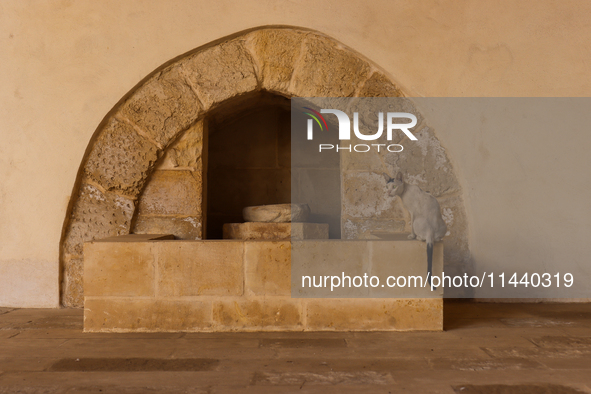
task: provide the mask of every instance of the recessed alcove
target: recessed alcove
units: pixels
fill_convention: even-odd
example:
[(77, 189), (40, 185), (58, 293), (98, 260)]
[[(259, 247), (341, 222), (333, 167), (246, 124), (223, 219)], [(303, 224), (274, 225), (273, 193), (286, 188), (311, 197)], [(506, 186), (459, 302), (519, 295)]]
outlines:
[(284, 97), (264, 92), (260, 92), (237, 104), (230, 102), (212, 113), (207, 122), (208, 142), (206, 181), (207, 186), (206, 239), (222, 239), (223, 224), (243, 222), (242, 209), (248, 206), (287, 203), (291, 202), (291, 172), (290, 101)]

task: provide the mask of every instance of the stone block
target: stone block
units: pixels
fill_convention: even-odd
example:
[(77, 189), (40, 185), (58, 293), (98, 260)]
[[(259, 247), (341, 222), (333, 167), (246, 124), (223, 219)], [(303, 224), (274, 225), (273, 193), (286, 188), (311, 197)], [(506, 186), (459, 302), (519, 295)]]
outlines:
[(63, 305), (73, 307), (81, 307), (83, 303), (83, 270), (82, 265), (83, 243), (97, 239), (129, 233), (131, 220), (134, 210), (134, 202), (112, 192), (102, 192), (95, 186), (83, 183), (80, 188), (72, 210), (63, 243), (63, 273), (62, 290), (63, 294), (62, 301)]
[(103, 331), (108, 332), (116, 332), (133, 331), (137, 332), (176, 331), (207, 331), (211, 326), (211, 302), (207, 301), (162, 300), (152, 299), (124, 298), (97, 298), (91, 297), (85, 299), (84, 318), (84, 331), (89, 332)]
[[(400, 234), (397, 242), (376, 240), (367, 242), (371, 250), (370, 269), (368, 274), (380, 278), (380, 285), (369, 289), (370, 296), (378, 298), (422, 298), (443, 297), (443, 290), (441, 286), (432, 291), (426, 280), (428, 269), (426, 243), (407, 239), (408, 234)], [(434, 244), (432, 274), (440, 277), (443, 270), (444, 247), (442, 241)], [(387, 281), (389, 276), (395, 277), (404, 276), (406, 286), (402, 287), (395, 286), (389, 287)]]
[(410, 232), (410, 228), (407, 229), (406, 219), (410, 220), (410, 215), (408, 218), (400, 219), (361, 219), (349, 218), (343, 219), (343, 239), (378, 239), (372, 232), (397, 233), (401, 233), (407, 230)]
[(403, 95), (400, 89), (390, 81), (390, 79), (380, 72), (374, 72), (371, 76), (363, 85), (363, 86), (358, 94), (359, 97), (399, 97)]
[(468, 243), (468, 227), (466, 215), (464, 208), (464, 204), (461, 196), (450, 196), (437, 199), (439, 200), (442, 216), (447, 226), (447, 233), (443, 240), (445, 248), (445, 264), (456, 264), (465, 265), (469, 263), (470, 253)]
[(90, 184), (83, 183), (79, 190), (79, 193), (74, 204), (64, 242), (64, 253), (72, 255), (82, 256), (83, 252), (82, 246), (84, 242), (129, 233), (130, 225), (135, 206), (133, 201), (112, 192), (102, 192), (96, 187)]
[(205, 110), (230, 98), (255, 90), (258, 84), (251, 56), (244, 46), (243, 40), (232, 40), (201, 51), (181, 61), (188, 80), (197, 91)]
[(431, 128), (424, 127), (417, 132), (413, 132), (418, 140), (405, 143), (405, 148), (402, 152), (395, 154), (384, 154), (384, 159), (389, 168), (389, 173), (391, 176), (399, 171), (404, 175), (405, 182), (419, 186), (422, 190), (427, 191), (436, 197), (446, 194), (455, 193), (461, 191), (460, 186), (454, 173), (452, 165), (447, 156), (446, 150), (441, 145)]
[(291, 223), (291, 238), (295, 240), (320, 239), (329, 239), (329, 224), (323, 223)]
[(244, 243), (239, 241), (211, 241), (179, 242), (167, 242), (159, 243), (158, 257), (158, 295), (166, 297), (213, 295), (214, 296), (238, 296), (243, 294), (243, 284), (244, 280), (243, 259)]
[(166, 148), (161, 159), (156, 165), (156, 170), (165, 169), (175, 169), (179, 167), (188, 168), (195, 172), (201, 172), (203, 168), (202, 159), (205, 140), (204, 137), (204, 122), (202, 119), (191, 126), (177, 139)]
[(289, 241), (281, 242), (244, 242), (244, 249), (245, 281), (245, 295), (276, 296), (290, 296), (291, 292), (291, 245)]
[(328, 239), (328, 232), (329, 228), (328, 224), (316, 223), (269, 223), (248, 222), (244, 223), (225, 223), (223, 229), (224, 233), (223, 238), (228, 239), (253, 240), (279, 240), (302, 239)]
[(301, 97), (353, 97), (357, 91), (369, 76), (370, 70), (369, 64), (351, 52), (338, 48), (333, 41), (321, 36), (309, 35), (304, 43), (303, 50), (298, 66), (294, 73), (291, 88), (293, 95)]
[(273, 299), (265, 299), (255, 300), (241, 299), (218, 301), (214, 301), (213, 306), (213, 321), (221, 330), (240, 331), (283, 330), (299, 330), (303, 329), (300, 300), (293, 300), (289, 298), (275, 298)]
[(133, 196), (137, 195), (142, 188), (151, 168), (158, 158), (158, 149), (153, 143), (142, 137), (128, 124), (112, 118), (103, 129), (94, 145), (84, 166), (84, 171), (86, 175), (107, 190), (121, 191), (128, 195)]
[(89, 242), (84, 245), (84, 295), (89, 296), (155, 296), (155, 254), (153, 248), (156, 243), (140, 242)]
[(292, 272), (291, 279), (292, 297), (360, 297), (367, 296), (369, 290), (364, 287), (338, 287), (331, 292), (330, 281), (328, 287), (315, 287), (314, 283), (318, 284), (326, 276), (340, 276), (343, 272), (347, 277), (362, 276), (369, 272), (369, 250), (367, 241), (318, 240), (305, 240), (303, 241), (292, 241)]
[(291, 223), (269, 223), (248, 222), (244, 223), (227, 223), (223, 225), (223, 238), (226, 239), (251, 240), (289, 240), (291, 237)]
[(293, 222), (304, 222), (307, 220), (311, 210), (307, 204), (271, 204), (269, 205), (251, 206), (243, 208), (243, 217), (245, 221), (250, 222), (280, 223)]
[[(343, 171), (364, 171), (383, 172), (387, 172), (387, 168), (382, 161), (380, 156), (376, 151), (362, 152), (355, 152), (341, 151), (341, 167)], [(365, 143), (368, 141), (362, 142), (358, 143)], [(379, 143), (383, 143), (380, 140)], [(354, 144), (352, 140), (352, 145)]]
[(186, 129), (196, 120), (202, 110), (197, 97), (188, 84), (178, 65), (174, 65), (156, 74), (140, 87), (121, 107), (120, 113), (137, 125), (153, 139), (163, 146), (167, 145), (177, 134)]
[(133, 234), (173, 234), (175, 239), (184, 240), (199, 240), (203, 238), (202, 216), (186, 216), (182, 217), (168, 216), (143, 216), (138, 216), (132, 229)]
[(84, 278), (83, 273), (84, 261), (82, 256), (78, 257), (66, 256), (63, 261), (63, 269), (62, 288), (63, 294), (62, 303), (67, 306), (74, 307), (83, 307), (84, 287)]
[(387, 331), (410, 330), (426, 330), (439, 331), (443, 330), (443, 300), (439, 298), (432, 298), (428, 299), (334, 299), (306, 300), (306, 318), (307, 323), (306, 330), (317, 331)]
[(155, 215), (160, 216), (165, 215), (202, 216), (202, 197), (203, 192), (202, 185), (198, 183), (192, 175), (191, 171), (171, 170), (158, 170), (153, 172), (146, 185), (139, 199), (138, 206), (138, 214), (143, 216), (148, 215)]
[(151, 233), (149, 234), (128, 234), (117, 236), (109, 237), (94, 241), (97, 242), (143, 242), (161, 240), (175, 240), (174, 235), (171, 234)]
[(262, 87), (270, 91), (285, 93), (289, 92), (289, 87), (294, 68), (300, 55), (302, 42), (306, 34), (288, 29), (262, 29), (249, 34), (246, 39), (246, 45), (253, 55), (258, 66), (258, 72), (259, 78), (262, 82)]
[(405, 210), (397, 197), (392, 197), (387, 194), (386, 187), (386, 182), (382, 174), (370, 172), (348, 172), (344, 174), (344, 180), (342, 201), (343, 207), (343, 215), (347, 217), (354, 218), (380, 219), (389, 218), (400, 220), (405, 217)]

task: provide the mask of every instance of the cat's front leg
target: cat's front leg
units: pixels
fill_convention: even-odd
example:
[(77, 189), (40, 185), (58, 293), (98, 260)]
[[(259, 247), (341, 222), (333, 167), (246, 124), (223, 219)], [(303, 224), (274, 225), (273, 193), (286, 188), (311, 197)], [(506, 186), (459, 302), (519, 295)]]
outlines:
[(413, 216), (411, 212), (410, 216), (411, 214), (411, 233), (408, 237), (408, 239), (415, 239), (416, 237), (416, 235), (414, 231), (414, 225)]

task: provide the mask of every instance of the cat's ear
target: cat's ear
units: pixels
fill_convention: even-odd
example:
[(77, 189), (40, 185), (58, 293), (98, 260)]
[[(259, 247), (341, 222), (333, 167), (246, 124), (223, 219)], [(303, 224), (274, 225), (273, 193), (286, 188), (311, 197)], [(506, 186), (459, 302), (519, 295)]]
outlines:
[(396, 176), (396, 180), (403, 181), (403, 177), (401, 172), (398, 172)]
[(382, 174), (386, 182), (387, 183), (391, 182), (393, 179), (386, 173), (384, 173)]

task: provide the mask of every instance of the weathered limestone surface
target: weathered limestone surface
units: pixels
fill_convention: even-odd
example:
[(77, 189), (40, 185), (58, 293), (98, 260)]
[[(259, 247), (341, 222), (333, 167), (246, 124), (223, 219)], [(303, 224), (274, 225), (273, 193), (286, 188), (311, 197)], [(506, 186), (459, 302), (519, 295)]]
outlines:
[(224, 239), (257, 240), (279, 240), (302, 239), (328, 239), (328, 224), (316, 223), (269, 223), (247, 222), (245, 223), (228, 223), (224, 225)]
[(213, 319), (219, 326), (221, 330), (238, 331), (256, 331), (263, 327), (267, 330), (279, 330), (303, 328), (300, 303), (296, 300), (295, 301), (288, 298), (278, 298), (273, 299), (267, 298), (268, 299), (246, 300), (231, 300), (214, 302), (213, 309)]
[(135, 207), (133, 201), (111, 192), (103, 192), (95, 186), (90, 184), (83, 184), (79, 192), (79, 194), (72, 212), (64, 246), (64, 251), (68, 254), (82, 256), (83, 248), (82, 250), (83, 243), (91, 240), (128, 233), (131, 220)]
[(66, 306), (71, 307), (82, 307), (83, 305), (84, 290), (83, 275), (84, 260), (82, 255), (78, 256), (67, 255), (63, 261), (64, 266), (63, 269), (62, 288), (65, 293), (61, 302)]
[(243, 210), (243, 216), (245, 221), (250, 222), (281, 223), (294, 222), (305, 222), (310, 214), (310, 209), (307, 204), (273, 204), (271, 205), (266, 205), (246, 207)]
[(120, 113), (138, 126), (155, 141), (164, 146), (179, 133), (188, 128), (197, 118), (201, 111), (201, 106), (196, 95), (186, 81), (179, 65), (175, 65), (158, 73), (139, 88), (125, 103), (121, 108)]
[(291, 294), (291, 244), (288, 240), (283, 242), (244, 242), (245, 285), (245, 295), (273, 296), (284, 296), (289, 297)]
[(407, 180), (405, 181), (416, 185), (429, 192), (436, 197), (459, 192), (461, 189), (445, 150), (435, 135), (433, 130), (427, 126), (419, 129), (413, 134), (417, 137), (417, 141), (408, 142), (404, 144), (405, 149), (400, 153), (393, 155), (385, 155), (384, 160), (388, 167), (389, 174), (394, 175), (398, 171), (402, 171)]
[(93, 242), (85, 244), (84, 273), (84, 281), (85, 295), (90, 296), (96, 295), (109, 296), (155, 296), (155, 254), (152, 248), (157, 247), (157, 243), (147, 243), (146, 247), (140, 249), (134, 242)]
[(344, 48), (340, 47), (331, 40), (325, 37), (317, 35), (309, 35), (304, 43), (303, 52), (297, 68), (294, 73), (291, 88), (293, 95), (303, 97), (353, 97), (360, 86), (368, 78), (370, 71), (370, 65), (364, 60)]
[(374, 72), (364, 84), (358, 94), (359, 97), (400, 97), (404, 95), (399, 88), (394, 84), (385, 75), (380, 72)]
[(339, 331), (344, 330), (351, 326), (351, 322), (355, 322), (356, 330), (369, 331), (390, 330), (394, 325), (400, 330), (412, 330), (420, 327), (424, 330), (441, 330), (443, 323), (443, 301), (440, 297), (431, 299), (330, 299), (308, 300), (307, 305), (307, 324), (310, 330), (324, 331), (329, 330)]
[(202, 198), (202, 187), (193, 177), (190, 171), (159, 170), (153, 173), (143, 192), (139, 200), (137, 209), (139, 215), (175, 215), (198, 216), (202, 214), (201, 210)]
[(205, 140), (204, 141), (205, 121), (198, 121), (183, 133), (180, 137), (167, 147), (163, 154), (162, 158), (156, 165), (156, 169), (173, 169), (182, 168), (192, 170), (195, 177), (202, 169), (202, 158)]
[(301, 52), (302, 42), (307, 33), (283, 29), (265, 29), (256, 31), (248, 35), (246, 39), (246, 45), (253, 54), (258, 67), (258, 72), (259, 78), (262, 82), (262, 87), (267, 90), (279, 92), (284, 94), (288, 92), (293, 72)]
[(211, 301), (148, 299), (142, 299), (134, 298), (132, 302), (127, 298), (101, 298), (87, 297), (85, 301), (84, 309), (85, 325), (85, 331), (103, 331), (118, 332), (134, 331), (138, 332), (147, 331), (192, 331), (209, 330), (212, 324)]
[(239, 296), (243, 294), (243, 263), (244, 243), (235, 241), (208, 241), (206, 242), (161, 242), (158, 246), (158, 287), (159, 295), (172, 297), (209, 295), (218, 296)]
[(350, 172), (345, 174), (343, 181), (344, 183), (343, 207), (342, 211), (343, 215), (354, 218), (379, 219), (390, 218), (394, 219), (403, 218), (405, 215), (405, 210), (398, 198), (389, 197), (386, 193), (386, 184), (384, 178), (381, 174), (373, 172)]
[(196, 53), (181, 61), (187, 77), (191, 84), (198, 91), (198, 95), (206, 110), (219, 103), (232, 97), (253, 91), (259, 87), (251, 55), (245, 47), (243, 39), (236, 39), (212, 47)]
[(395, 233), (410, 232), (410, 229), (404, 217), (393, 219), (361, 219), (349, 218), (344, 221), (343, 226), (343, 239), (375, 239), (371, 232), (379, 231), (391, 233)]
[(371, 255), (368, 241), (353, 240), (349, 241), (333, 240), (319, 240), (315, 241), (292, 241), (292, 296), (297, 297), (317, 297), (321, 294), (328, 297), (363, 297), (368, 295), (368, 287), (340, 287), (331, 292), (330, 285), (328, 288), (302, 287), (302, 276), (308, 276), (313, 277), (337, 275), (344, 273), (349, 276), (362, 276), (371, 272)]
[(203, 171), (202, 158), (204, 146), (204, 121), (198, 121), (181, 135), (174, 143), (170, 144), (157, 164), (156, 169), (149, 178), (138, 200), (132, 231), (136, 234), (156, 234), (160, 233), (173, 234), (177, 239), (188, 240), (203, 239), (204, 206), (203, 185)]
[(173, 234), (175, 239), (184, 240), (197, 240), (203, 238), (202, 216), (138, 216), (132, 230), (134, 234), (159, 234), (157, 233)]
[(96, 186), (84, 183), (79, 191), (66, 231), (63, 247), (63, 282), (64, 296), (62, 301), (65, 305), (82, 307), (83, 288), (82, 284), (83, 270), (83, 243), (89, 241), (100, 238), (104, 238), (128, 233), (135, 205), (133, 201), (112, 192), (103, 192)]
[(154, 144), (138, 134), (130, 125), (113, 118), (107, 124), (95, 143), (84, 167), (85, 174), (106, 189), (122, 192), (131, 196), (137, 195), (143, 186), (151, 168), (158, 158), (158, 149)]
[[(395, 297), (408, 298), (411, 293), (413, 297), (419, 298), (442, 297), (444, 292), (441, 286), (432, 291), (424, 281), (427, 271), (427, 259), (426, 246), (424, 242), (413, 241), (391, 242), (371, 241), (371, 275), (375, 275), (385, 281), (390, 276), (398, 277), (403, 276), (407, 278), (412, 277), (421, 277), (420, 281), (416, 278), (412, 285), (416, 288), (409, 292), (409, 288), (380, 286), (369, 288), (369, 296), (378, 298)], [(444, 254), (444, 246), (442, 242), (436, 242), (433, 249), (433, 257), (432, 276), (440, 276), (443, 270)], [(405, 239), (408, 234), (403, 234), (400, 238)], [(420, 288), (421, 284), (425, 286)]]

